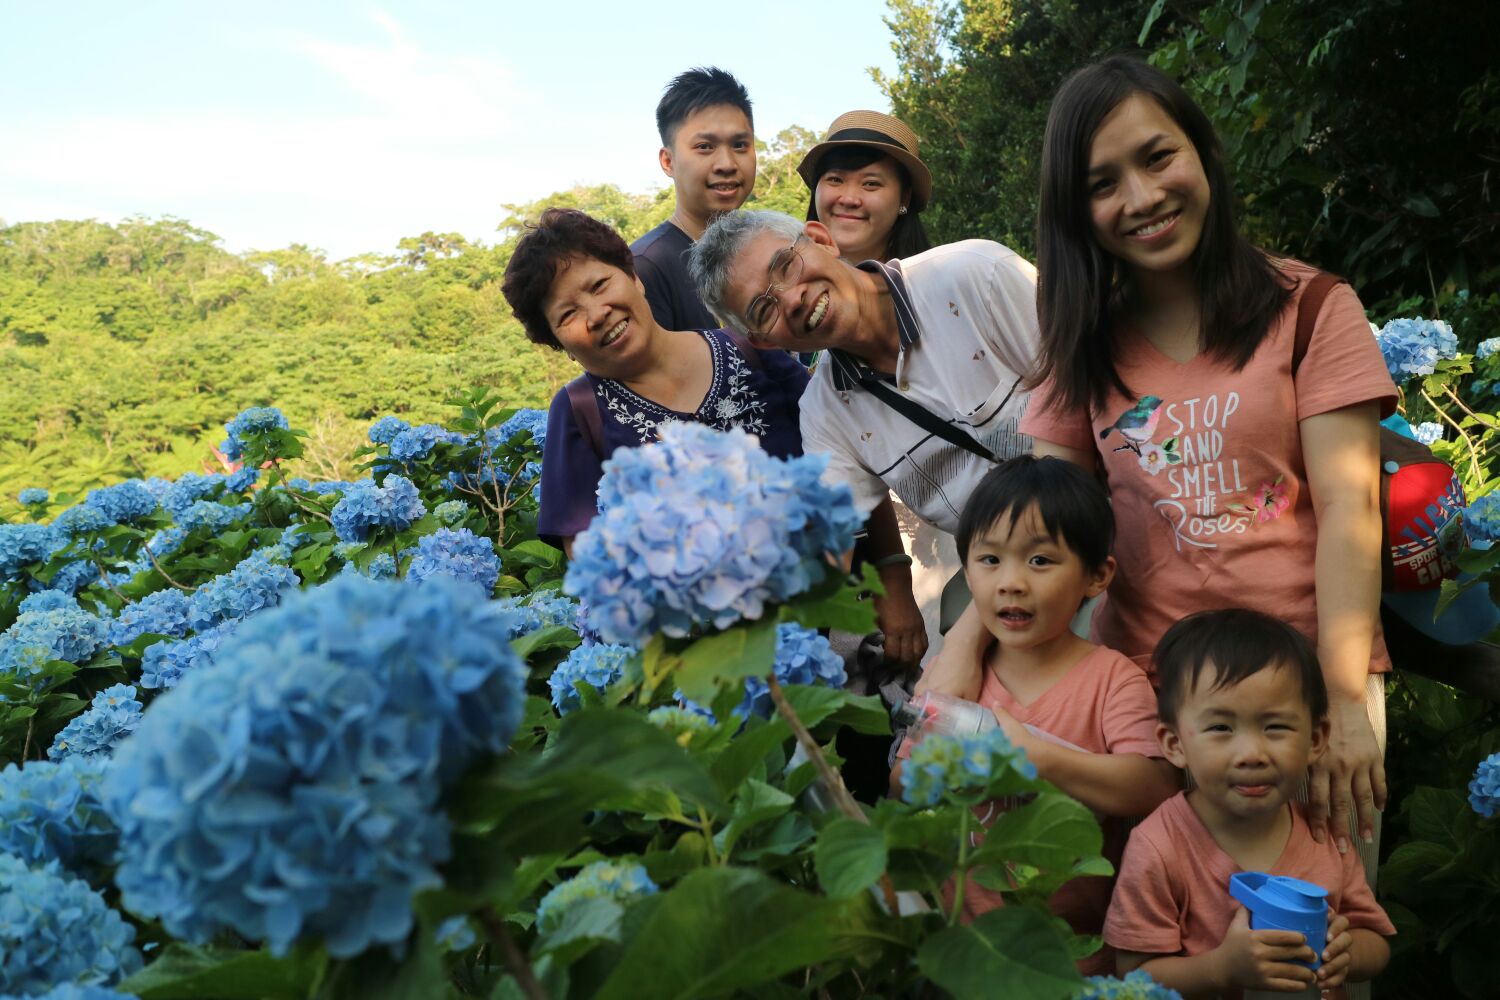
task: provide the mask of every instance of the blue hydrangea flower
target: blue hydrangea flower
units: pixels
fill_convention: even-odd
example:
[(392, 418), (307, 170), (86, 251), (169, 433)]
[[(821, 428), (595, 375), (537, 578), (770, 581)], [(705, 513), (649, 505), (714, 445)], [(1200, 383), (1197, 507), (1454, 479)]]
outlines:
[(1469, 785), (1469, 799), (1471, 806), (1476, 813), (1485, 818), (1493, 818), (1500, 810), (1500, 752), (1491, 755), (1479, 764)]
[(266, 561), (280, 565), (289, 565), (293, 556), (293, 551), (281, 543), (276, 543), (257, 550), (259, 555)]
[(52, 523), (53, 530), (63, 536), (74, 538), (87, 534), (102, 531), (114, 525), (116, 521), (97, 507), (82, 504), (67, 509), (56, 516)]
[(0, 854), (13, 855), (32, 865), (55, 861), (69, 871), (83, 876), (92, 873), (96, 866), (112, 863), (118, 833), (98, 797), (107, 761), (100, 759), (70, 758), (63, 761), (27, 761), (22, 768), (10, 763), (0, 773)]
[(350, 485), (331, 513), (331, 520), (337, 536), (344, 541), (364, 541), (372, 529), (383, 527), (401, 531), (423, 516), (425, 510), (416, 487), (407, 478), (397, 475), (388, 475), (384, 481), (384, 486), (377, 487), (372, 480), (362, 480)]
[(244, 618), (263, 608), (275, 605), (285, 593), (296, 588), (299, 580), (295, 572), (288, 567), (275, 564), (255, 553), (238, 564), (231, 570), (203, 584), (192, 596), (189, 603), (189, 623), (194, 630), (201, 631), (227, 620)]
[(116, 684), (93, 696), (90, 708), (71, 720), (57, 736), (48, 752), (50, 759), (110, 757), (119, 742), (134, 731), (140, 722), (143, 708), (134, 685)]
[(437, 424), (425, 424), (415, 427), (407, 427), (396, 434), (389, 443), (390, 457), (397, 462), (408, 465), (429, 455), (438, 443), (462, 443), (464, 437)]
[(469, 504), (461, 500), (450, 500), (436, 505), (432, 512), (446, 527), (455, 527), (469, 516), (472, 510)]
[(141, 481), (143, 486), (161, 503), (173, 484), (171, 480), (161, 477), (151, 477)]
[(407, 571), (407, 578), (415, 583), (437, 575), (443, 575), (476, 583), (487, 594), (493, 590), (500, 573), (500, 560), (489, 540), (475, 535), (467, 529), (455, 530), (443, 528), (420, 539)]
[(140, 686), (146, 689), (169, 689), (176, 685), (184, 673), (207, 661), (223, 640), (239, 626), (241, 620), (233, 619), (181, 641), (163, 641), (149, 647), (143, 652)]
[(106, 643), (107, 627), (103, 620), (78, 608), (60, 608), (52, 610), (28, 612), (19, 616), (9, 629), (0, 635), (0, 673), (10, 673), (25, 677), (36, 673), (47, 661), (60, 660), (78, 664), (87, 661)]
[(260, 472), (257, 468), (247, 466), (241, 468), (226, 477), (225, 488), (227, 493), (243, 493), (251, 488), (258, 480)]
[(249, 504), (226, 505), (213, 501), (196, 501), (178, 513), (176, 517), (178, 525), (187, 530), (206, 528), (215, 533), (221, 532), (249, 515), (254, 508)]
[(1157, 983), (1145, 970), (1137, 969), (1127, 974), (1122, 978), (1098, 976), (1087, 977), (1085, 990), (1074, 995), (1074, 1000), (1182, 1000), (1182, 995), (1175, 990)]
[(272, 407), (250, 407), (243, 411), (224, 426), (228, 437), (220, 446), (220, 450), (230, 461), (238, 461), (243, 455), (247, 439), (273, 429), (285, 430), (289, 428), (288, 421), (279, 409)]
[(197, 501), (212, 499), (222, 491), (226, 477), (217, 473), (206, 474), (184, 473), (165, 492), (161, 499), (161, 506), (177, 517)]
[(57, 986), (45, 993), (32, 995), (25, 997), (13, 994), (0, 995), (0, 1000), (138, 1000), (133, 994), (125, 994), (99, 985), (66, 983)]
[(1424, 422), (1413, 428), (1413, 437), (1422, 444), (1430, 446), (1443, 437), (1443, 428), (1442, 424), (1435, 422)]
[(140, 953), (132, 946), (135, 931), (85, 881), (64, 876), (55, 862), (32, 868), (18, 857), (0, 854), (0, 956), (0, 990), (27, 996), (43, 993), (60, 984), (111, 985), (141, 968)]
[(325, 481), (311, 484), (311, 491), (319, 495), (324, 496), (330, 494), (349, 490), (354, 484), (341, 481)]
[(388, 579), (395, 578), (398, 574), (397, 564), (393, 555), (388, 552), (381, 552), (372, 559), (363, 570), (359, 569), (355, 562), (351, 561), (347, 562), (342, 569), (340, 575), (351, 575), (362, 576), (372, 579)]
[(371, 442), (378, 445), (389, 445), (399, 433), (409, 428), (410, 424), (392, 415), (387, 415), (376, 421), (368, 430), (368, 437)]
[(22, 600), (18, 606), (18, 614), (63, 609), (81, 609), (76, 599), (72, 594), (54, 590), (43, 590), (30, 595)]
[(19, 502), (23, 505), (38, 505), (47, 503), (51, 496), (47, 489), (34, 487), (22, 489), (18, 495)]
[(505, 598), (498, 603), (515, 613), (513, 639), (547, 627), (556, 626), (576, 627), (579, 605), (558, 591), (551, 589), (535, 590), (520, 597)]
[(62, 564), (45, 588), (74, 594), (98, 579), (100, 575), (98, 567), (89, 559), (79, 559)]
[(521, 431), (529, 431), (538, 450), (545, 450), (548, 415), (545, 410), (530, 408), (521, 408), (495, 429), (499, 441), (509, 441)]
[(145, 633), (179, 637), (186, 636), (188, 629), (189, 601), (181, 591), (173, 589), (155, 592), (121, 609), (109, 628), (108, 641), (111, 646), (126, 646)]
[(1036, 779), (1036, 769), (1022, 750), (1013, 746), (1003, 731), (998, 726), (972, 736), (928, 735), (914, 747), (902, 770), (902, 799), (910, 804), (922, 807), (936, 805), (947, 791), (964, 792), (982, 788), (1008, 768), (1029, 779)]
[(1500, 492), (1485, 495), (1476, 499), (1462, 510), (1462, 519), (1467, 534), (1471, 542), (1485, 548), (1500, 540)]
[(1475, 353), (1477, 359), (1486, 359), (1500, 350), (1500, 337), (1485, 340), (1478, 344)]
[(591, 899), (610, 899), (623, 904), (658, 891), (643, 865), (624, 861), (606, 860), (594, 862), (584, 867), (578, 874), (554, 887), (540, 901), (537, 911), (537, 926), (544, 933), (559, 926), (567, 910), (578, 903)]
[(1448, 324), (1439, 320), (1425, 320), (1419, 317), (1393, 319), (1378, 331), (1376, 337), (1389, 371), (1399, 386), (1413, 376), (1433, 374), (1438, 361), (1455, 358), (1459, 341)]
[(340, 576), (243, 623), (204, 664), (155, 701), (134, 735), (118, 751), (104, 783), (104, 800), (120, 830), (121, 862), (115, 879), (131, 911), (159, 918), (173, 936), (200, 943), (227, 928), (282, 955), (299, 939), (320, 938), (335, 958), (351, 957), (378, 943), (397, 945), (412, 930), (412, 896), (442, 883), (436, 867), (450, 856), (449, 826), (438, 798), (477, 754), (503, 752), (522, 718), (526, 667), (510, 647), (508, 616), (471, 587), (436, 579), (420, 586)]
[(440, 952), (458, 952), (465, 951), (476, 944), (476, 936), (467, 918), (461, 914), (445, 920), (436, 928), (434, 933)]
[(47, 561), (61, 539), (49, 525), (28, 524), (0, 524), (0, 579), (14, 579), (19, 575), (21, 568), (29, 564)]
[[(848, 681), (843, 658), (832, 650), (829, 640), (815, 631), (794, 623), (782, 623), (777, 626), (777, 645), (774, 669), (778, 682), (783, 685), (812, 685), (841, 688)], [(774, 709), (768, 684), (761, 676), (746, 677), (744, 701), (733, 711), (737, 717), (746, 718), (752, 713), (764, 718), (770, 716)]]
[(298, 523), (290, 525), (284, 529), (277, 543), (285, 547), (290, 551), (294, 551), (310, 541), (310, 529), (308, 525)]
[(561, 716), (583, 707), (579, 686), (586, 685), (601, 694), (612, 684), (621, 679), (626, 664), (633, 655), (635, 650), (625, 646), (602, 644), (584, 644), (574, 648), (554, 670), (548, 681), (553, 706)]
[(140, 480), (129, 480), (106, 487), (90, 490), (84, 505), (98, 511), (112, 523), (133, 523), (147, 517), (156, 511), (159, 505), (156, 497)]
[(768, 603), (784, 601), (821, 581), (828, 570), (828, 554), (847, 551), (861, 519), (847, 484), (831, 486), (822, 481), (827, 456), (811, 455), (785, 461), (770, 457), (743, 431), (720, 432), (700, 424), (672, 422), (661, 427), (659, 442), (619, 452), (605, 463), (599, 490), (601, 512), (576, 539), (564, 589), (589, 603), (591, 623), (607, 641), (638, 644), (657, 631), (681, 637), (701, 623), (724, 629), (739, 620), (761, 618)]

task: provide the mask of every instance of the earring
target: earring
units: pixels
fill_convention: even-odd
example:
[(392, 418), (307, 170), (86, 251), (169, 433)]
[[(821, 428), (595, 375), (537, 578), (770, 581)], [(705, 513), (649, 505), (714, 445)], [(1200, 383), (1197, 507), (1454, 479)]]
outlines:
[(908, 210), (906, 206), (901, 206), (898, 211), (898, 214), (903, 215), (907, 214)]

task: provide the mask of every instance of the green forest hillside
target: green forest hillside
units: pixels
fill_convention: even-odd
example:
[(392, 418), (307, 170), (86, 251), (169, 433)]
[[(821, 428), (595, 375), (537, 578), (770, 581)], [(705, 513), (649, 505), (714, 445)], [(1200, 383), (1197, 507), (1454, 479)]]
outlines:
[[(8, 508), (19, 489), (36, 484), (70, 492), (131, 476), (171, 475), (214, 465), (223, 422), (251, 404), (275, 405), (312, 434), (300, 472), (318, 478), (344, 478), (364, 426), (388, 412), (413, 422), (437, 420), (454, 391), (478, 384), (496, 389), (513, 405), (542, 406), (577, 369), (566, 356), (528, 343), (499, 291), (505, 265), (526, 220), (553, 204), (587, 209), (633, 239), (672, 213), (672, 190), (634, 196), (609, 185), (556, 193), (531, 204), (503, 206), (494, 244), (471, 243), (457, 234), (428, 233), (402, 240), (395, 256), (369, 254), (336, 263), (307, 246), (232, 255), (214, 235), (183, 220), (132, 218), (114, 226), (91, 220), (0, 224), (0, 495)], [(805, 211), (805, 192), (793, 169), (812, 138), (804, 129), (789, 129), (763, 148), (756, 203), (795, 212)]]

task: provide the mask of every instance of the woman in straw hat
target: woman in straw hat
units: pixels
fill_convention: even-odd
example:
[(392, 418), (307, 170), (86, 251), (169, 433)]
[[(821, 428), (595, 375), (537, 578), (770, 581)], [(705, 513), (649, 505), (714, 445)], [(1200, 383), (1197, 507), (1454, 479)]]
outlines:
[(899, 118), (873, 111), (855, 110), (835, 118), (823, 140), (808, 152), (797, 169), (812, 193), (806, 218), (827, 225), (844, 257), (853, 262), (909, 257), (932, 247), (919, 216), (931, 198), (931, 173), (918, 155), (918, 138)]

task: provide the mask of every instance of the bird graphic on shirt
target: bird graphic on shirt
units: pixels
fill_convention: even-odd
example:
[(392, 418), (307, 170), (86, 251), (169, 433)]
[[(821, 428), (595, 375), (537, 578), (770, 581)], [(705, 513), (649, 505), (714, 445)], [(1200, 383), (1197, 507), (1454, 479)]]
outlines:
[(1128, 447), (1135, 447), (1150, 441), (1158, 424), (1162, 399), (1153, 395), (1149, 395), (1140, 398), (1134, 406), (1120, 415), (1113, 424), (1100, 431), (1099, 437), (1102, 441), (1113, 431), (1117, 430), (1126, 441)]

